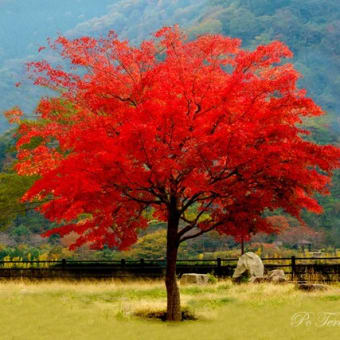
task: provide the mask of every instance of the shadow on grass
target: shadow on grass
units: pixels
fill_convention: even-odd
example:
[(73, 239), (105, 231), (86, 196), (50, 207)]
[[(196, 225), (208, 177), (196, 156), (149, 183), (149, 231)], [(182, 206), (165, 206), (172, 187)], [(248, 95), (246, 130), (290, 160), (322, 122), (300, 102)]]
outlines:
[[(149, 309), (147, 310), (141, 310), (134, 313), (134, 315), (140, 318), (148, 320), (157, 320), (166, 321), (166, 319), (167, 313), (163, 310), (156, 310), (150, 311)], [(189, 310), (190, 309), (182, 309), (182, 320), (180, 321), (194, 321), (199, 319), (194, 315), (194, 313)]]

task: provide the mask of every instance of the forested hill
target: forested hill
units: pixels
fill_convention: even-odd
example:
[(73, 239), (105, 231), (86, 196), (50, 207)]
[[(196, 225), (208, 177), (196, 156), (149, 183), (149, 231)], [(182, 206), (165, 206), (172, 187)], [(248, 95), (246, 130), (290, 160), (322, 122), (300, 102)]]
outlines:
[[(318, 131), (319, 135), (315, 137), (321, 141), (333, 142), (338, 139), (340, 128), (340, 50), (340, 1), (335, 0), (215, 0), (209, 0), (210, 5), (193, 30), (197, 32), (216, 31), (241, 38), (246, 47), (253, 48), (259, 44), (269, 42), (273, 40), (280, 40), (286, 43), (295, 55), (293, 62), (297, 68), (303, 75), (300, 85), (308, 90), (309, 94), (330, 114), (328, 123), (332, 128), (328, 131)], [(319, 130), (323, 123), (318, 124)]]

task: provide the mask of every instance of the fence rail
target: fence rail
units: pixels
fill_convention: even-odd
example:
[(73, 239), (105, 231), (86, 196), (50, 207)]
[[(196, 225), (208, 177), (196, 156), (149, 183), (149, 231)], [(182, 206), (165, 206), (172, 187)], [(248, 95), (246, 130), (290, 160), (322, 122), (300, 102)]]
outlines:
[[(70, 260), (63, 259), (58, 261), (50, 260), (41, 261), (35, 260), (27, 261), (0, 261), (0, 278), (30, 278), (34, 279), (53, 278), (72, 278), (76, 279), (87, 278), (159, 277), (163, 277), (165, 272), (166, 260), (152, 260), (148, 259), (128, 260), (124, 259), (112, 261)], [(266, 270), (283, 269), (291, 280), (306, 281), (313, 281), (336, 282), (340, 282), (340, 257), (297, 257), (293, 256), (282, 258), (262, 258)], [(219, 277), (231, 277), (236, 266), (238, 258), (218, 258), (216, 259), (179, 259), (177, 262), (177, 274), (180, 276), (185, 273), (195, 272), (196, 273), (212, 273)]]

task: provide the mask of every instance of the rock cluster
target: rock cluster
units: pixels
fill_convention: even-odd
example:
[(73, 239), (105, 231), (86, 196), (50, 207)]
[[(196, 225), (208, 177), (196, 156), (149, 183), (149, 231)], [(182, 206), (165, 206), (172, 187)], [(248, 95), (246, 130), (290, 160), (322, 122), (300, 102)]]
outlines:
[(256, 254), (251, 252), (247, 252), (240, 257), (233, 275), (233, 281), (238, 282), (242, 281), (242, 277), (244, 277), (246, 273), (249, 278), (248, 282), (257, 283), (266, 282), (279, 283), (283, 283), (287, 281), (284, 271), (276, 269), (271, 271), (264, 275), (264, 266), (260, 257)]

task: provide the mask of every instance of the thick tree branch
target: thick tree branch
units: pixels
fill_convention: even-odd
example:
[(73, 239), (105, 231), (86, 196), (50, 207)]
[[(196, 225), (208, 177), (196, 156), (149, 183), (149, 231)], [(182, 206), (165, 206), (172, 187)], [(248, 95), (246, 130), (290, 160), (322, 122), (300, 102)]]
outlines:
[(202, 194), (203, 194), (203, 192), (199, 192), (197, 193), (190, 198), (183, 206), (182, 204), (182, 207), (179, 212), (181, 214), (187, 210), (189, 206), (190, 207), (194, 202), (195, 204), (196, 199)]
[(201, 211), (197, 214), (196, 218), (192, 221), (189, 220), (184, 217), (186, 216), (181, 216), (181, 219), (188, 223), (190, 224), (178, 232), (178, 236), (180, 237), (182, 236), (189, 231), (196, 227), (199, 220), (204, 213), (207, 212), (208, 209), (212, 204), (214, 200), (214, 198), (204, 207), (203, 207)]
[(203, 234), (211, 231), (217, 227), (217, 225), (213, 225), (213, 226), (207, 229), (203, 230), (201, 230), (201, 231), (194, 234), (183, 237), (179, 239), (179, 244), (185, 241), (199, 236)]
[(222, 220), (224, 221), (220, 221), (214, 224), (210, 227), (206, 229), (202, 230), (201, 230), (198, 232), (197, 233), (186, 236), (183, 237), (179, 239), (179, 244), (187, 240), (194, 238), (211, 231), (218, 227), (220, 225), (221, 225), (226, 222), (227, 219)]

